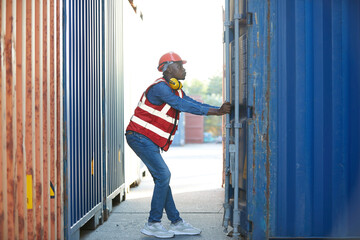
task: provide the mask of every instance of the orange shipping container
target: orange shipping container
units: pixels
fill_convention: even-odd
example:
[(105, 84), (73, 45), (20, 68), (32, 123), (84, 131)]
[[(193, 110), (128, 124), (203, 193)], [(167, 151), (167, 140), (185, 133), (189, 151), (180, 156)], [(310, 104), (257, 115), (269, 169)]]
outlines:
[(0, 1), (0, 7), (1, 31), (0, 46), (1, 61), (0, 66), (0, 90), (1, 94), (0, 107), (1, 124), (0, 129), (0, 167), (1, 171), (0, 184), (0, 239), (63, 239), (63, 223), (62, 148), (62, 132), (61, 71), (62, 67), (61, 34), (61, 2), (55, 0), (45, 1)]
[[(203, 143), (204, 141), (204, 116), (189, 114), (190, 113), (185, 113), (185, 143)], [(202, 102), (202, 100), (201, 96), (189, 96), (192, 98), (197, 101)]]

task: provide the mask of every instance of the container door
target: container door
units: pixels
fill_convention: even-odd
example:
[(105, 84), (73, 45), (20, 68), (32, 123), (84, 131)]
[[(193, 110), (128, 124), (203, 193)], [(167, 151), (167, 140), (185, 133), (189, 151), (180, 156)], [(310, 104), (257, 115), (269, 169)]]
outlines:
[(226, 151), (225, 172), (225, 202), (224, 225), (225, 229), (229, 225), (233, 228), (232, 233), (234, 237), (247, 236), (250, 227), (247, 216), (248, 215), (247, 204), (248, 185), (247, 160), (247, 129), (249, 118), (251, 118), (251, 110), (248, 106), (247, 80), (248, 76), (247, 67), (247, 36), (248, 26), (251, 20), (251, 16), (246, 14), (246, 1), (238, 1), (226, 1), (225, 34), (225, 61), (226, 67), (225, 80), (225, 93), (226, 101), (230, 101), (233, 107), (231, 114), (226, 117), (226, 140), (225, 147)]
[(248, 189), (247, 193), (248, 219), (252, 224), (252, 228), (248, 235), (249, 239), (286, 238), (329, 238), (344, 239), (348, 237), (359, 238), (360, 192), (360, 101), (359, 97), (360, 85), (360, 2), (356, 0), (335, 1), (310, 1), (280, 0), (274, 1), (256, 0), (248, 2), (248, 12), (253, 13), (253, 24), (248, 30), (248, 104), (254, 108), (253, 118), (248, 124)]

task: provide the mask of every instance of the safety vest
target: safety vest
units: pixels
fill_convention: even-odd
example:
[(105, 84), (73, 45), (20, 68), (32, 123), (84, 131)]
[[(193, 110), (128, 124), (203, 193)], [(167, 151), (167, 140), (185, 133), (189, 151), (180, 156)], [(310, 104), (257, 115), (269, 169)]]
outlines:
[[(180, 111), (173, 108), (168, 104), (164, 103), (160, 105), (154, 105), (148, 100), (146, 96), (149, 90), (152, 86), (161, 82), (165, 82), (168, 86), (169, 85), (164, 78), (159, 78), (151, 85), (147, 89), (143, 94), (134, 113), (126, 130), (127, 131), (133, 131), (144, 135), (154, 142), (158, 146), (165, 151), (168, 150), (173, 140), (175, 134), (178, 127), (178, 123)], [(173, 90), (177, 96), (183, 98), (183, 90)]]

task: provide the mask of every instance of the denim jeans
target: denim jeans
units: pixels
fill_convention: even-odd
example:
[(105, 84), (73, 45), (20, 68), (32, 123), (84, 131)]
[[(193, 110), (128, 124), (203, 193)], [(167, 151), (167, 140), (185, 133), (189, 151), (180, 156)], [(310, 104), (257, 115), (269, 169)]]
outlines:
[(173, 224), (181, 220), (178, 210), (176, 208), (173, 198), (170, 186), (169, 185), (171, 174), (160, 153), (160, 148), (144, 135), (134, 132), (127, 132), (126, 137), (128, 144), (142, 161), (144, 162), (153, 178), (155, 185), (152, 198), (150, 215), (148, 221), (149, 222), (161, 222), (164, 207), (168, 218)]

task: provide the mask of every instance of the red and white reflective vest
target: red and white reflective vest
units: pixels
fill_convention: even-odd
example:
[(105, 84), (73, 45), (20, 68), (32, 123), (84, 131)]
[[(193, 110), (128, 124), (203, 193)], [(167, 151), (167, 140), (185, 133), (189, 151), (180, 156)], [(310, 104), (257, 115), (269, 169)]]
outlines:
[[(164, 82), (169, 85), (164, 78), (159, 78), (151, 85), (147, 89), (143, 94), (134, 113), (126, 130), (127, 131), (133, 131), (144, 135), (154, 142), (154, 143), (165, 151), (168, 150), (173, 140), (175, 134), (178, 127), (178, 123), (180, 112), (172, 107), (166, 103), (159, 105), (154, 105), (147, 99), (146, 95), (149, 90), (152, 86), (161, 82)], [(175, 93), (178, 96), (182, 98), (184, 94), (182, 90), (176, 90)]]

